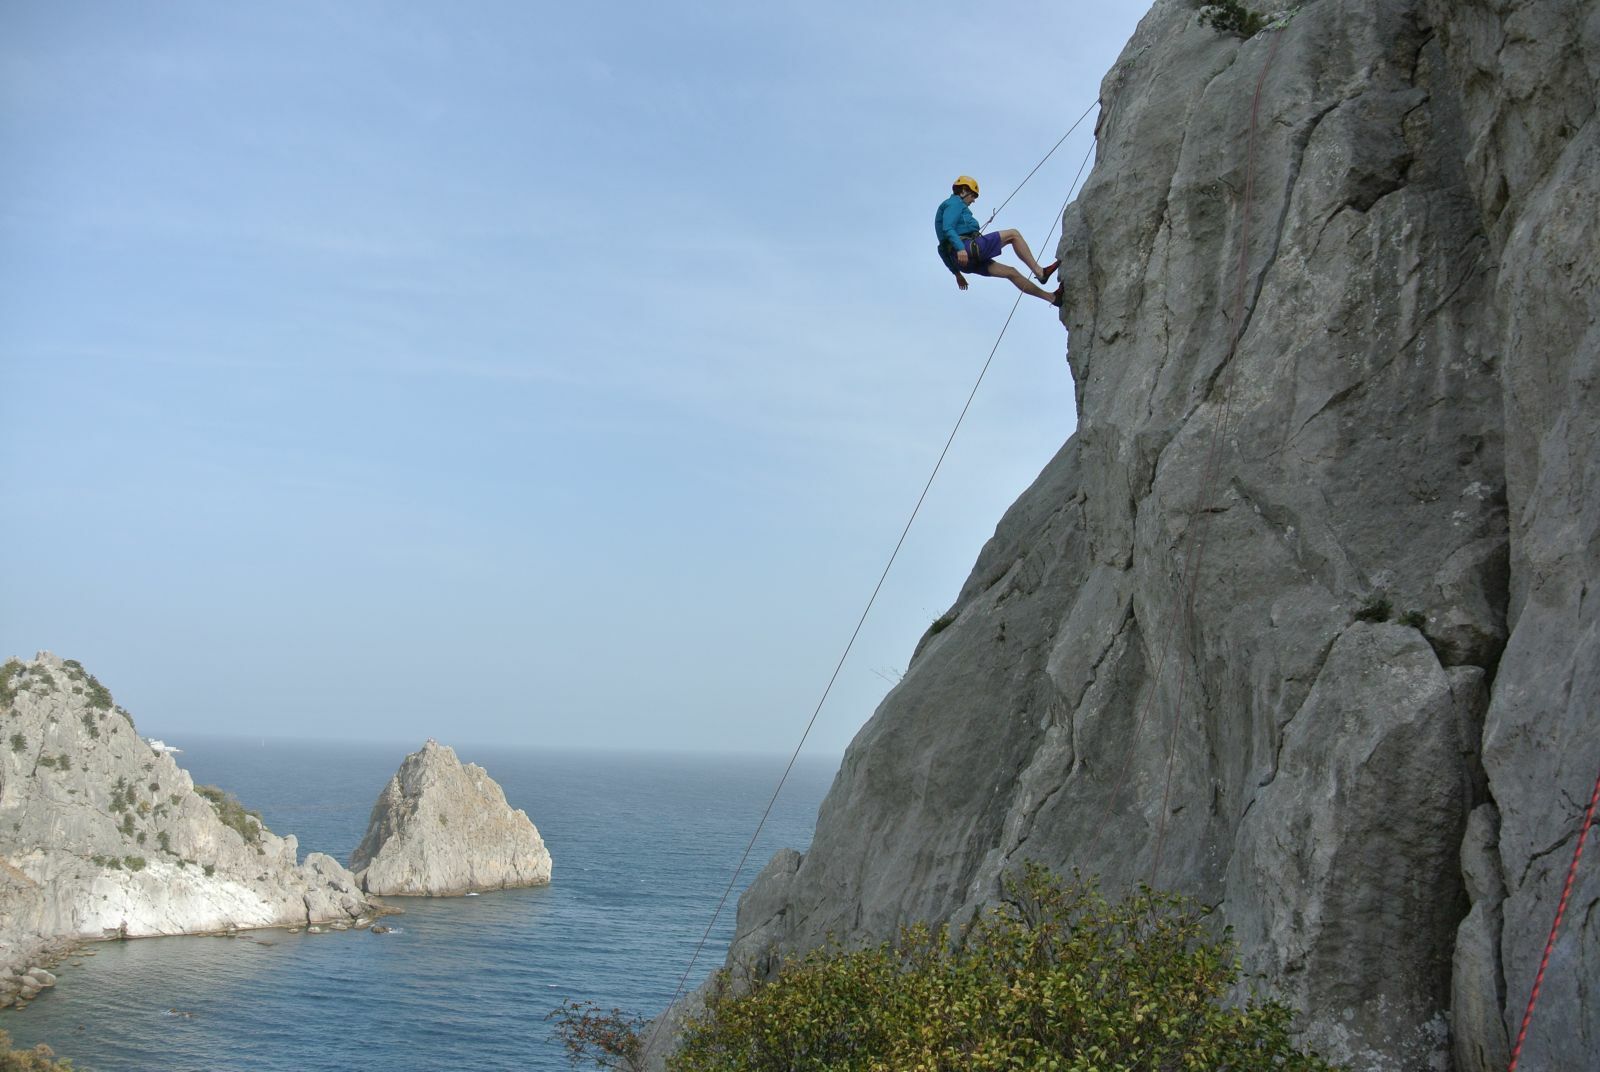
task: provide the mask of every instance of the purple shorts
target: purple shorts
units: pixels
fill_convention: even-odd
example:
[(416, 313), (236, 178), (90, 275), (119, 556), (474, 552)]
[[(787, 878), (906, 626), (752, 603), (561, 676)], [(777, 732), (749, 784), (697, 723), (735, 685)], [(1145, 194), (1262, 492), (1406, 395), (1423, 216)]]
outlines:
[(967, 271), (976, 274), (984, 274), (988, 264), (1001, 254), (1004, 245), (999, 233), (987, 233), (966, 240), (965, 249), (968, 255), (968, 264), (964, 269), (956, 259), (955, 252), (941, 248), (940, 255), (947, 268), (953, 273)]

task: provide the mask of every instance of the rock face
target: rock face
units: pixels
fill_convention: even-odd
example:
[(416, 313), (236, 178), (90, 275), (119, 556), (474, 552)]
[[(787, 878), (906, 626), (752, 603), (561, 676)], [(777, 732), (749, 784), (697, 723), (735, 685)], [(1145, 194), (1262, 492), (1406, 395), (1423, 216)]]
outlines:
[(331, 858), (314, 852), (298, 865), (296, 838), (275, 836), (234, 801), (215, 791), (203, 797), (169, 754), (152, 750), (105, 688), (78, 664), (43, 652), (30, 662), (11, 660), (0, 671), (0, 967), (19, 967), (36, 949), (55, 940), (154, 936), (347, 920), (375, 912), (346, 870)]
[(423, 748), (407, 757), (374, 806), (365, 837), (352, 856), (351, 867), (365, 891), (377, 895), (449, 896), (472, 892), (548, 884), (553, 862), (534, 824), (523, 811), (511, 809), (501, 788), (477, 764), (462, 765), (453, 750), (430, 739)]
[[(755, 974), (828, 936), (876, 941), (912, 919), (956, 919), (995, 897), (1001, 876), (1024, 859), (1099, 873), (1112, 890), (1144, 881), (1194, 894), (1234, 928), (1248, 972), (1303, 1011), (1309, 1043), (1358, 1070), (1504, 1069), (1600, 760), (1600, 599), (1586, 599), (1600, 564), (1600, 9), (1592, 0), (1306, 0), (1288, 21), (1244, 41), (1202, 25), (1189, 0), (1159, 0), (1103, 83), (1097, 168), (1065, 218), (1062, 258), (1079, 429), (1000, 522), (954, 604), (921, 641), (904, 677), (849, 748), (806, 855), (780, 854), (742, 899), (731, 966)], [(1586, 857), (1527, 1044), (1525, 1067), (1600, 1069), (1600, 865)]]

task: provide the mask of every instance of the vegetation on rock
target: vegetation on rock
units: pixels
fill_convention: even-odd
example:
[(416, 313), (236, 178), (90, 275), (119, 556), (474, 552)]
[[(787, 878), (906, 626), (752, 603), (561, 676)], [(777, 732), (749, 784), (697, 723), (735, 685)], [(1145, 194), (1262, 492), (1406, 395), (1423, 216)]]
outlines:
[(245, 809), (237, 798), (218, 787), (206, 785), (197, 785), (194, 791), (212, 804), (222, 822), (240, 834), (248, 844), (255, 845), (259, 843), (263, 824), (259, 812)]
[(1201, 11), (1200, 22), (1221, 32), (1233, 33), (1247, 39), (1265, 27), (1268, 21), (1238, 0), (1196, 0)]
[(10, 658), (0, 668), (0, 705), (9, 708), (14, 704), (17, 688), (15, 681), (16, 676), (24, 668), (20, 659)]
[(55, 1059), (53, 1052), (48, 1046), (40, 1044), (30, 1049), (12, 1049), (10, 1033), (0, 1028), (0, 1072), (71, 1072), (73, 1066), (67, 1059)]
[[(1088, 1072), (1095, 1069), (1329, 1072), (1335, 1067), (1295, 1046), (1290, 1036), (1292, 1013), (1284, 1004), (1253, 999), (1241, 1005), (1226, 1004), (1240, 974), (1229, 943), (1211, 938), (1203, 912), (1179, 896), (1144, 889), (1112, 904), (1087, 881), (1064, 882), (1031, 865), (1008, 888), (1006, 899), (955, 938), (946, 927), (911, 926), (896, 941), (857, 951), (826, 947), (784, 967), (775, 978), (741, 994), (716, 976), (702, 1017), (688, 1024), (679, 1050), (668, 1062), (673, 1072), (886, 1072), (897, 1069), (1030, 1069)], [(570, 1001), (554, 1013), (556, 1031), (575, 1061), (588, 1057), (605, 1067), (628, 1068), (638, 1052), (637, 1022)]]

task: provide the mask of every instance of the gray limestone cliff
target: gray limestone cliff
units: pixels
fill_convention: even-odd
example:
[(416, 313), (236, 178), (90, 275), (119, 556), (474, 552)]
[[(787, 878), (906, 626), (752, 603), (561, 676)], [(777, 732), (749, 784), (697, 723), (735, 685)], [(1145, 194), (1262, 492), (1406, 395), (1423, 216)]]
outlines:
[(351, 857), (351, 867), (365, 891), (378, 895), (444, 896), (547, 884), (551, 879), (552, 860), (537, 829), (524, 811), (511, 809), (500, 786), (478, 764), (462, 764), (452, 749), (429, 739), (421, 749), (407, 757), (375, 803), (364, 838)]
[[(954, 603), (920, 642), (904, 677), (849, 747), (806, 854), (780, 853), (743, 896), (730, 964), (757, 974), (831, 934), (851, 942), (883, 938), (907, 921), (957, 919), (995, 897), (1001, 876), (1024, 859), (1101, 874), (1112, 890), (1145, 881), (1200, 897), (1235, 931), (1247, 973), (1301, 1009), (1309, 1043), (1355, 1069), (1504, 1069), (1600, 761), (1600, 601), (1586, 598), (1600, 562), (1600, 5), (1589, 0), (1310, 0), (1248, 41), (1204, 26), (1190, 0), (1159, 0), (1103, 82), (1096, 169), (1067, 215), (1061, 249), (1079, 427), (1000, 523)], [(1600, 848), (1581, 871), (1527, 1047), (1527, 1068), (1600, 1068)]]
[(0, 671), (0, 968), (19, 965), (50, 941), (182, 934), (353, 920), (377, 911), (358, 890), (351, 875), (331, 857), (315, 852), (298, 864), (296, 838), (277, 836), (222, 791), (196, 786), (169, 753), (152, 749), (105, 687), (76, 662), (41, 652), (33, 661), (10, 660)]

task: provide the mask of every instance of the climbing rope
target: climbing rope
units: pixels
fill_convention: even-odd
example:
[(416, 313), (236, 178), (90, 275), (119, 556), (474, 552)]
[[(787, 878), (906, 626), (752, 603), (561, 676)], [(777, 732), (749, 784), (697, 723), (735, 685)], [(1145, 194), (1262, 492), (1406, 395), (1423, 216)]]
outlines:
[(1516, 1072), (1521, 1054), (1538, 1000), (1547, 968), (1567, 906), (1584, 849), (1587, 836), (1594, 822), (1597, 805), (1600, 801), (1600, 775), (1598, 775), (1579, 830), (1572, 859), (1569, 866), (1555, 916), (1547, 939), (1514, 1047), (1511, 1054), (1508, 1072)]
[[(1019, 293), (980, 371), (848, 641), (754, 830), (678, 983), (666, 1010), (655, 1021), (642, 1049), (647, 1053), (669, 1012), (684, 995), (689, 978), (714, 929), (788, 778), (853, 647), (920, 510), (987, 373), (1024, 295)], [(1076, 128), (1096, 105), (1095, 101), (990, 217), (991, 221)], [(1046, 248), (1062, 217), (1093, 150), (1091, 144), (1041, 247)]]
[(1099, 103), (1098, 99), (1089, 105), (1081, 115), (1055, 145), (1045, 155), (989, 216), (980, 231), (987, 231), (989, 225), (1052, 155), (1083, 122)]

